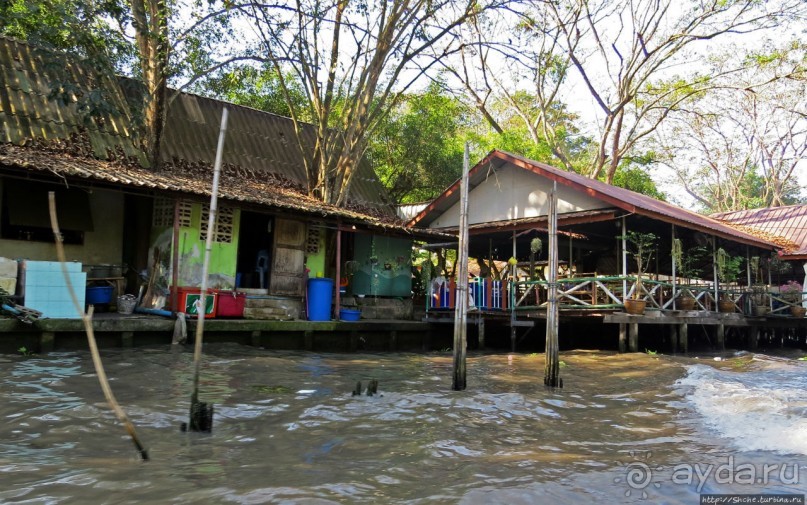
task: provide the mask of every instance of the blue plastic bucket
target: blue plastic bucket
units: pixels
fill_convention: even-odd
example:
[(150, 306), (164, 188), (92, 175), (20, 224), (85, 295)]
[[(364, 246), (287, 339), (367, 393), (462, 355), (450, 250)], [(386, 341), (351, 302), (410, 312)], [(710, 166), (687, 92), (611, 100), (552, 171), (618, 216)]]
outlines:
[(333, 292), (333, 279), (327, 278), (310, 278), (308, 282), (308, 320), (313, 321), (331, 321), (331, 312)]
[(86, 294), (85, 303), (89, 305), (104, 304), (110, 304), (113, 290), (113, 286), (98, 286), (96, 287), (90, 287), (86, 288)]
[(339, 316), (342, 321), (359, 321), (361, 316), (361, 310), (344, 309), (340, 309), (340, 316)]

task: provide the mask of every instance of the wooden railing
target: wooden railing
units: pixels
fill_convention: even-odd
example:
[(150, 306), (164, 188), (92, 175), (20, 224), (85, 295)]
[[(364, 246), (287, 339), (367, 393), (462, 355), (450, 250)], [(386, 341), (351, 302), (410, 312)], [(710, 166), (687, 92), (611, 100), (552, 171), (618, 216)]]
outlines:
[[(686, 285), (642, 278), (641, 293), (636, 297), (636, 276), (587, 276), (558, 279), (558, 301), (561, 310), (574, 310), (621, 309), (625, 298), (637, 298), (646, 300), (648, 310), (681, 310), (680, 303), (682, 295), (691, 296), (695, 301), (694, 311), (719, 311), (719, 300), (730, 301), (733, 305), (732, 311), (753, 315), (755, 305), (752, 297), (764, 298), (769, 309), (768, 314), (784, 315), (800, 303), (776, 292), (752, 293), (745, 287), (720, 288), (716, 296), (714, 285), (704, 284)], [(513, 310), (520, 311), (542, 309), (546, 308), (549, 283), (544, 280), (529, 280), (513, 282), (494, 281), (488, 278), (475, 278), (469, 282), (469, 308), (481, 310)], [(456, 296), (456, 283), (452, 280), (430, 283), (428, 309), (454, 309)]]

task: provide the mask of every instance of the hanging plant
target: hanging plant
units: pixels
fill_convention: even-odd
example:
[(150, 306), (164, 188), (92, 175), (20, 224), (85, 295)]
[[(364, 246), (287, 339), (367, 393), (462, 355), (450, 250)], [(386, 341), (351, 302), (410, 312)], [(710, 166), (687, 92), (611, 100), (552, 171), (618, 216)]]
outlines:
[(540, 254), (542, 251), (542, 241), (541, 239), (536, 237), (531, 240), (530, 245), (530, 250), (532, 254)]

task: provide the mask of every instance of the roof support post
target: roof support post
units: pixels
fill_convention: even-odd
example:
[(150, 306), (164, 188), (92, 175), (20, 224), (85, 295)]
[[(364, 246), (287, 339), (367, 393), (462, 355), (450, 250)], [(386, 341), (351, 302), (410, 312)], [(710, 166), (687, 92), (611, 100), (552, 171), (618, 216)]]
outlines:
[(171, 310), (175, 318), (178, 311), (178, 289), (179, 267), (179, 259), (180, 249), (179, 245), (180, 229), (180, 214), (181, 198), (176, 198), (174, 202), (173, 232), (172, 235), (172, 273), (171, 300)]
[(335, 288), (335, 296), (334, 319), (338, 321), (340, 319), (341, 297), (341, 245), (342, 231), (341, 220), (337, 223), (336, 238), (336, 259), (335, 272), (336, 282), (334, 282)]
[[(677, 309), (676, 305), (677, 289), (677, 266), (675, 256), (671, 254), (672, 262), (672, 297), (673, 305), (672, 303), (673, 311)], [(671, 244), (674, 244), (676, 239), (676, 231), (674, 223), (671, 227), (671, 234), (672, 240)]]
[(752, 278), (750, 264), (750, 247), (746, 245), (746, 264), (747, 284), (747, 288), (751, 289), (750, 288), (752, 284)]
[(717, 256), (716, 237), (712, 235), (712, 251), (713, 269), (714, 291), (715, 312), (719, 311), (718, 310), (719, 294), (719, 283), (717, 265)]
[(628, 299), (627, 282), (627, 250), (626, 237), (627, 231), (626, 222), (626, 218), (622, 216), (621, 223), (621, 230), (622, 232), (621, 239), (622, 273), (623, 277), (622, 288), (623, 294), (622, 298), (624, 303)]

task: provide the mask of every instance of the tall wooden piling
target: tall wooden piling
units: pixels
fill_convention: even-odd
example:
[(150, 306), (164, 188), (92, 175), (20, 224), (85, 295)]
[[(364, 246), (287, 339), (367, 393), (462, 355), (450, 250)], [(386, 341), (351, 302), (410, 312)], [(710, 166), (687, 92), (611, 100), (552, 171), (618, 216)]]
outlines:
[(457, 258), (457, 292), (455, 306), (453, 358), (453, 379), (452, 390), (464, 390), (466, 386), (466, 362), (467, 328), (468, 290), (468, 196), (469, 166), (469, 146), (466, 141), (461, 182), (460, 207), (459, 240)]
[(558, 307), (557, 285), (558, 269), (557, 213), (557, 183), (553, 181), (553, 187), (549, 201), (549, 266), (548, 293), (545, 360), (545, 369), (544, 384), (551, 387), (557, 387), (561, 385), (559, 373)]

